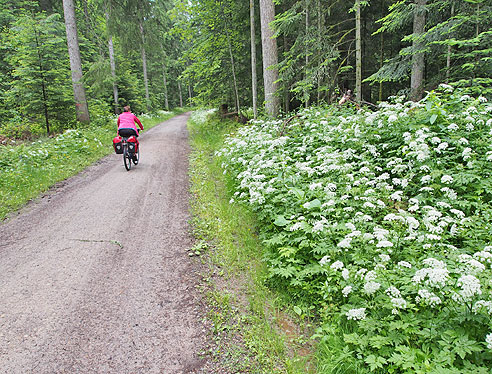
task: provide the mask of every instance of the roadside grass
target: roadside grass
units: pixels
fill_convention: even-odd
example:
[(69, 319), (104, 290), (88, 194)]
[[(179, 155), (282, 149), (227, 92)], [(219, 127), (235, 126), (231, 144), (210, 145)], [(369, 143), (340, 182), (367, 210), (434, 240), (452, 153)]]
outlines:
[[(11, 213), (22, 207), (30, 200), (34, 199), (57, 183), (74, 175), (101, 158), (113, 152), (112, 139), (115, 135), (115, 121), (108, 121), (102, 126), (93, 126), (70, 130), (51, 138), (45, 137), (30, 143), (25, 142), (19, 145), (0, 146), (0, 220), (4, 219)], [(158, 115), (150, 117), (145, 115), (141, 117), (145, 130), (149, 129), (161, 122), (174, 116), (180, 112), (162, 112)]]
[[(255, 373), (309, 373), (310, 360), (306, 342), (300, 342), (300, 334), (292, 322), (286, 323), (290, 318), (280, 298), (269, 291), (265, 286), (266, 269), (261, 260), (261, 245), (257, 235), (257, 223), (253, 214), (246, 209), (230, 202), (229, 182), (223, 174), (220, 165), (214, 156), (215, 151), (221, 147), (224, 135), (234, 130), (237, 123), (203, 118), (206, 113), (194, 114), (189, 122), (190, 139), (193, 150), (190, 159), (190, 177), (192, 200), (193, 229), (198, 242), (196, 246), (190, 250), (189, 255), (199, 255), (206, 268), (204, 291), (210, 308), (208, 319), (211, 325), (211, 333), (215, 343), (208, 354), (230, 373), (250, 372)], [(282, 328), (287, 325), (293, 328), (288, 333)], [(307, 357), (302, 357), (299, 353), (304, 353)]]

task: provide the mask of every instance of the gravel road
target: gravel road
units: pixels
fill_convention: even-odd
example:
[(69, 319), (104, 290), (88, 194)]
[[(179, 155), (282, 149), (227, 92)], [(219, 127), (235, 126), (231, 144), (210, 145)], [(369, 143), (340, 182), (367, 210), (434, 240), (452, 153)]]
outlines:
[(191, 373), (199, 370), (205, 364), (198, 354), (206, 344), (206, 334), (202, 319), (202, 299), (196, 289), (197, 274), (185, 250), (193, 245), (188, 222), (188, 146), (185, 114), (167, 121), (140, 136), (142, 162), (128, 173), (124, 168), (121, 155), (108, 156), (85, 171), (61, 184), (0, 226), (0, 373), (28, 374), (61, 373), (132, 373)]

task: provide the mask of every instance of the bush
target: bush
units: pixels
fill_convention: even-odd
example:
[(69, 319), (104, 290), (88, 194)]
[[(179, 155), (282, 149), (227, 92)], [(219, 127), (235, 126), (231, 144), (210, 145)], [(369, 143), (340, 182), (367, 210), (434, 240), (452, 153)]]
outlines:
[(431, 92), (421, 103), (403, 102), (397, 98), (391, 103), (382, 103), (375, 112), (334, 106), (303, 110), (288, 121), (259, 121), (238, 131), (217, 155), (223, 158), (223, 167), (235, 181), (234, 201), (252, 206), (262, 223), (261, 236), (265, 245), (265, 260), (269, 266), (270, 284), (285, 290), (302, 310), (316, 310), (321, 321), (317, 336), (324, 351), (334, 339), (344, 346), (337, 354), (348, 355), (360, 363), (345, 369), (349, 372), (410, 373), (488, 373), (492, 362), (492, 247), (490, 241), (492, 230), (492, 148), (489, 139), (492, 134), (492, 107), (483, 96), (475, 99), (443, 85), (441, 92)]

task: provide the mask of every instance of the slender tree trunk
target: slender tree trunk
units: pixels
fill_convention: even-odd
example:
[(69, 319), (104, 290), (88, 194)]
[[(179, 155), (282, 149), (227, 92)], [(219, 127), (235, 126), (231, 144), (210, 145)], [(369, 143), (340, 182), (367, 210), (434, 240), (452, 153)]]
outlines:
[(360, 0), (356, 0), (355, 7), (356, 5), (356, 84), (355, 86), (356, 102), (360, 103), (362, 99), (362, 64), (361, 41), (361, 17)]
[(182, 82), (178, 81), (178, 89), (179, 97), (180, 107), (183, 107), (183, 103), (182, 88), (181, 83)]
[(113, 88), (114, 108), (115, 114), (119, 114), (119, 106), (118, 108), (119, 93), (117, 83), (116, 72), (116, 68), (114, 52), (113, 41), (112, 36), (109, 36), (108, 41), (108, 45), (110, 61), (111, 73), (112, 78), (113, 82)]
[[(284, 82), (283, 93), (284, 107), (284, 111), (285, 113), (289, 113), (290, 109), (290, 82), (286, 80)], [(286, 35), (284, 33), (283, 38), (283, 49), (284, 53), (287, 53), (289, 49), (288, 39)]]
[(168, 112), (169, 110), (168, 91), (167, 86), (167, 80), (166, 67), (165, 63), (162, 65), (163, 75), (164, 91), (165, 107)]
[(424, 46), (421, 37), (425, 30), (426, 10), (425, 11), (426, 0), (416, 0), (413, 23), (413, 34), (415, 39), (412, 46), (413, 47), (412, 66), (410, 92), (410, 100), (417, 101), (421, 99), (423, 95), (423, 89), (425, 62), (425, 54), (421, 51)]
[(235, 64), (230, 37), (227, 27), (227, 24), (225, 24), (225, 30), (226, 30), (228, 46), (231, 64), (231, 68), (233, 79), (234, 90), (236, 111), (239, 113), (240, 106), (238, 90), (237, 81), (236, 77)]
[(189, 101), (189, 105), (191, 105), (192, 101), (192, 92), (191, 85), (188, 84), (188, 89)]
[(251, 58), (252, 80), (252, 98), (254, 118), (256, 119), (258, 114), (257, 105), (257, 82), (256, 59), (256, 48), (255, 39), (256, 41), (255, 32), (255, 15), (254, 0), (250, 0), (250, 20), (251, 42)]
[[(451, 45), (448, 45), (447, 52), (446, 71), (446, 83), (449, 83), (450, 72), (451, 62), (451, 54), (452, 50)], [(451, 18), (454, 17), (454, 3), (452, 3), (451, 6)]]
[(280, 99), (274, 94), (277, 90), (278, 70), (276, 66), (278, 62), (277, 45), (273, 31), (270, 26), (270, 23), (274, 20), (275, 12), (275, 8), (273, 0), (260, 0), (260, 13), (261, 25), (262, 43), (263, 65), (264, 86), (265, 94), (265, 109), (268, 114), (275, 117), (279, 114), (280, 104)]
[[(306, 84), (307, 82), (308, 77), (309, 55), (308, 35), (309, 31), (309, 0), (305, 0), (305, 74)], [(306, 86), (304, 94), (305, 100), (305, 108), (309, 107), (310, 101), (310, 94), (309, 90)]]
[(168, 112), (169, 109), (168, 95), (167, 82), (167, 72), (166, 59), (163, 46), (161, 43), (161, 47), (160, 45), (163, 61), (162, 67), (163, 77), (164, 91), (165, 107)]
[[(108, 46), (110, 62), (111, 74), (113, 82), (113, 90), (114, 106), (114, 110), (115, 114), (119, 114), (119, 109), (118, 105), (119, 95), (116, 76), (116, 68), (114, 52), (113, 40), (111, 35), (109, 35), (108, 40)], [(106, 10), (105, 14), (107, 23), (109, 23), (109, 14)]]
[[(380, 34), (380, 67), (381, 69), (384, 64), (384, 34), (382, 31)], [(379, 85), (378, 99), (381, 103), (383, 96), (383, 82), (381, 81), (380, 80)], [(381, 3), (381, 10), (380, 19), (383, 18), (385, 9), (384, 2), (383, 0)]]
[(34, 32), (37, 54), (38, 54), (39, 68), (40, 75), (43, 100), (43, 104), (45, 119), (46, 131), (48, 135), (50, 132), (50, 127), (48, 113), (48, 101), (46, 89), (46, 81), (44, 73), (43, 63), (40, 48), (37, 30), (34, 28)]
[(145, 37), (143, 25), (142, 21), (141, 20), (139, 24), (142, 42), (141, 51), (143, 67), (143, 73), (145, 89), (146, 105), (147, 110), (149, 111), (151, 110), (150, 101), (147, 70), (147, 61), (145, 47)]
[(81, 62), (80, 53), (77, 34), (77, 30), (74, 5), (73, 0), (63, 0), (64, 15), (66, 28), (68, 52), (69, 54), (73, 88), (76, 110), (76, 115), (77, 121), (88, 124), (90, 119), (85, 91), (82, 81), (83, 76)]
[[(317, 21), (318, 41), (318, 46), (321, 46), (322, 39), (321, 34), (322, 36), (322, 19), (323, 17), (321, 5), (321, 1), (317, 0), (317, 9), (318, 17)], [(321, 76), (321, 71), (318, 71), (317, 80), (317, 102), (318, 106), (320, 104), (321, 96), (321, 85), (322, 81)], [(317, 56), (321, 59), (323, 57), (319, 56)]]

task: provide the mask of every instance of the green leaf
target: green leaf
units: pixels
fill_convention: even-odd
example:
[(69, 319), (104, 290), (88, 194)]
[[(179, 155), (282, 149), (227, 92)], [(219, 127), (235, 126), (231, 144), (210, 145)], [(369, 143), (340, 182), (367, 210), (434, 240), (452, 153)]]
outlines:
[(275, 220), (274, 223), (277, 227), (278, 226), (282, 227), (287, 225), (288, 223), (289, 225), (289, 221), (285, 219), (286, 218), (282, 215), (278, 215)]
[(430, 118), (429, 120), (430, 124), (434, 124), (436, 120), (438, 117), (438, 115), (437, 114), (433, 114)]
[(384, 366), (387, 362), (387, 360), (380, 356), (370, 355), (365, 359), (365, 361), (368, 365), (369, 364), (371, 372), (379, 368), (383, 368), (383, 364)]
[(319, 199), (315, 199), (308, 203), (308, 209), (312, 210), (313, 209), (320, 208), (321, 206), (321, 201)]

